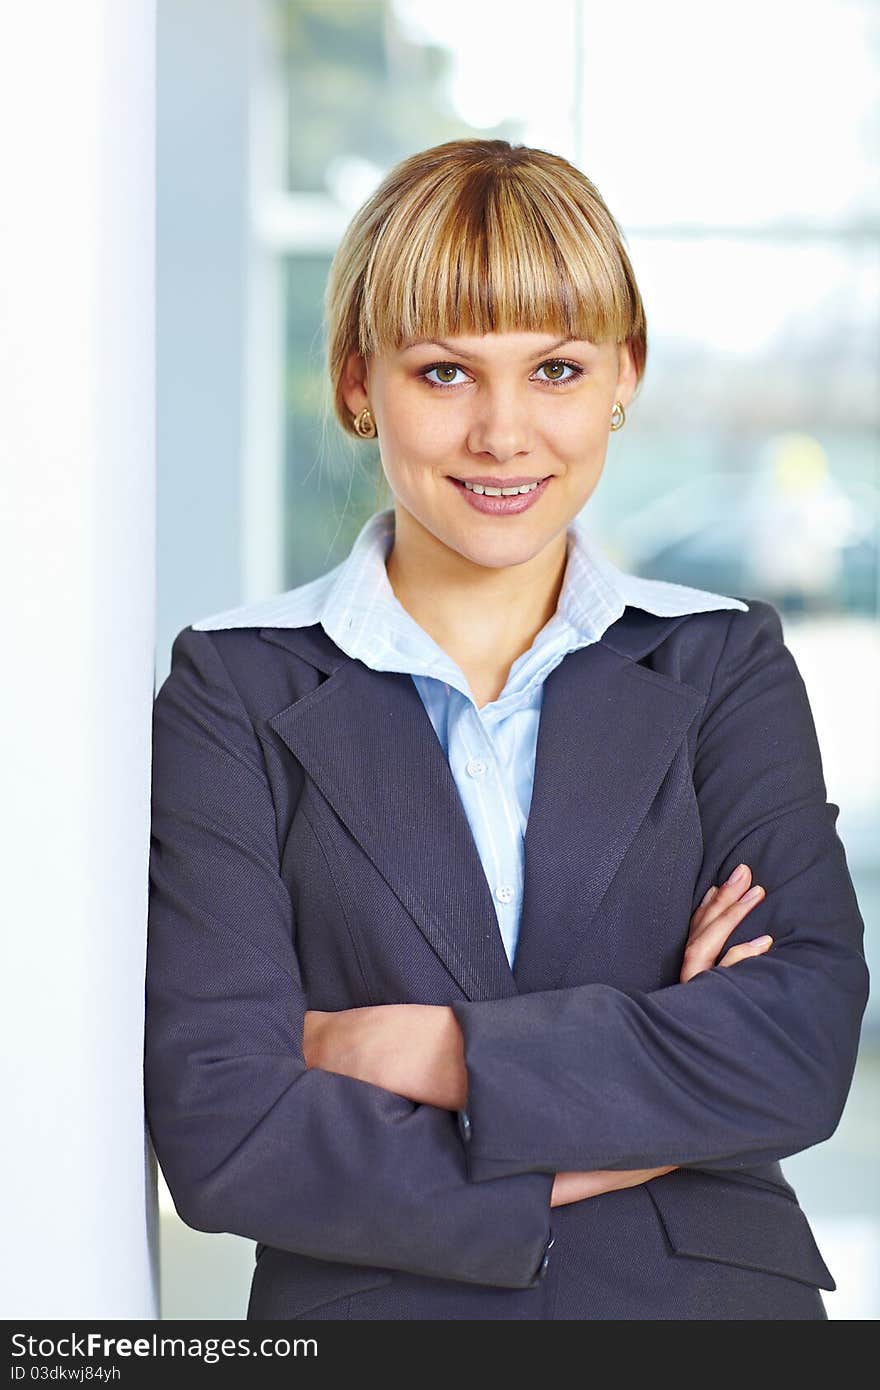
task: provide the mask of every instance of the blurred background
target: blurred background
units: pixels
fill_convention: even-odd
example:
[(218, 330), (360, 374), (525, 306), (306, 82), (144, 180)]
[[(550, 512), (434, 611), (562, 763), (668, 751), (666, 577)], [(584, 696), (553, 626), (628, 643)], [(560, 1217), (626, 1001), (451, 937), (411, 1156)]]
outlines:
[[(477, 135), (544, 147), (573, 160), (595, 183), (622, 227), (647, 309), (649, 337), (647, 374), (624, 431), (611, 437), (605, 473), (585, 515), (615, 564), (642, 574), (774, 603), (807, 685), (823, 752), (826, 778), (866, 925), (868, 958), (875, 980), (880, 932), (880, 657), (878, 535), (880, 487), (880, 181), (878, 177), (880, 6), (876, 0), (738, 0), (736, 6), (630, 0), (624, 10), (589, 0), (559, 0), (546, 11), (519, 0), (159, 0), (157, 63), (158, 594), (156, 687), (168, 673), (172, 637), (196, 618), (306, 582), (343, 559), (366, 516), (389, 503), (374, 444), (346, 440), (333, 422), (326, 429), (321, 297), (334, 248), (354, 212), (399, 158), (444, 140)], [(783, 1163), (838, 1283), (824, 1296), (830, 1319), (874, 1319), (880, 1310), (880, 998), (871, 999), (850, 1104), (833, 1139)], [(235, 1236), (198, 1234), (179, 1222), (160, 1177), (163, 1317), (244, 1317), (254, 1245)]]

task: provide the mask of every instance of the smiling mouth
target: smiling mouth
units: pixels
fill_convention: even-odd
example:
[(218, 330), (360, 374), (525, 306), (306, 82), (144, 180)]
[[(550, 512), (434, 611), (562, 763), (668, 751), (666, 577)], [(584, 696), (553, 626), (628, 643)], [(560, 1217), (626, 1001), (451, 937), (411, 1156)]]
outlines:
[(541, 483), (545, 482), (550, 475), (543, 478), (519, 485), (502, 485), (494, 486), (477, 483), (473, 483), (454, 477), (450, 480), (479, 495), (498, 496), (511, 496), (527, 494), (536, 490)]

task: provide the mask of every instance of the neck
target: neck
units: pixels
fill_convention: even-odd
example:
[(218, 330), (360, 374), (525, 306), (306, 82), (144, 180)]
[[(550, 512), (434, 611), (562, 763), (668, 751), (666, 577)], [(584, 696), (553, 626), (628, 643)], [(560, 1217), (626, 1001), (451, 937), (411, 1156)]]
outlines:
[(556, 611), (567, 559), (567, 536), (563, 530), (541, 552), (523, 563), (499, 568), (479, 565), (444, 544), (398, 504), (395, 508), (395, 533), (393, 547), (385, 563), (389, 581), (398, 601), (443, 650), (464, 669), (493, 668), (506, 670), (526, 650)]

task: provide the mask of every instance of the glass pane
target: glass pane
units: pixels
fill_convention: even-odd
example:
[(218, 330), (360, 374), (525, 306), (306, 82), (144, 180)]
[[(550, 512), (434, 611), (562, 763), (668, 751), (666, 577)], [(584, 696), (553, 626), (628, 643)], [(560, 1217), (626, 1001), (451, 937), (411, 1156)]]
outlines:
[(386, 505), (377, 491), (382, 478), (377, 447), (373, 442), (346, 439), (333, 418), (324, 427), (325, 367), (321, 329), (322, 296), (332, 256), (299, 254), (286, 256), (284, 278), (286, 318), (284, 504), (284, 588), (290, 588), (328, 570), (347, 554), (360, 526), (377, 507)]
[[(286, 185), (291, 192), (329, 193), (343, 206), (358, 206), (388, 167), (412, 151), (452, 139), (475, 135), (550, 145), (561, 153), (571, 153), (575, 130), (574, 33), (579, 9), (574, 0), (556, 0), (552, 23), (538, 23), (532, 0), (511, 0), (502, 8), (474, 5), (468, 0), (447, 0), (442, 6), (427, 0), (359, 0), (295, 0), (274, 5), (280, 58), (286, 73), (288, 90)], [(529, 31), (529, 44), (522, 43), (524, 27)]]
[(807, 222), (828, 226), (876, 225), (880, 210), (880, 183), (877, 179), (878, 120), (877, 71), (880, 60), (880, 10), (874, 0), (772, 0), (740, 0), (734, 5), (709, 5), (700, 0), (630, 0), (624, 14), (613, 5), (585, 4), (583, 164), (625, 225), (693, 224), (737, 227)]
[(611, 440), (604, 476), (587, 508), (623, 562), (655, 577), (727, 592), (761, 594), (785, 611), (852, 610), (875, 615), (878, 595), (878, 439), (880, 435), (880, 262), (872, 242), (832, 239), (800, 240), (633, 237), (629, 246), (646, 305), (649, 328), (648, 365), (641, 392), (630, 407), (626, 428)]

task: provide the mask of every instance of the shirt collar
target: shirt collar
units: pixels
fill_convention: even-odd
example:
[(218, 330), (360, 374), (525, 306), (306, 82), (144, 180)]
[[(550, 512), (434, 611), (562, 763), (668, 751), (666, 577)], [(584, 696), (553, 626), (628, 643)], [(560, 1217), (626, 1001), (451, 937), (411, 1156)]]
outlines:
[[(284, 593), (209, 616), (191, 624), (196, 631), (240, 627), (301, 627), (319, 623), (337, 646), (351, 655), (359, 653), (367, 640), (374, 663), (383, 659), (407, 661), (423, 653), (432, 640), (401, 605), (391, 586), (385, 565), (394, 537), (394, 509), (390, 508), (374, 513), (361, 528), (347, 557), (324, 575)], [(556, 612), (543, 631), (552, 635), (565, 630), (571, 638), (595, 642), (621, 615), (628, 604), (660, 616), (675, 616), (721, 609), (748, 609), (741, 599), (675, 583), (644, 578), (619, 569), (591, 536), (581, 514), (570, 523), (567, 534), (568, 560)], [(449, 660), (440, 647), (435, 644), (439, 667)], [(374, 622), (381, 609), (381, 625)]]

